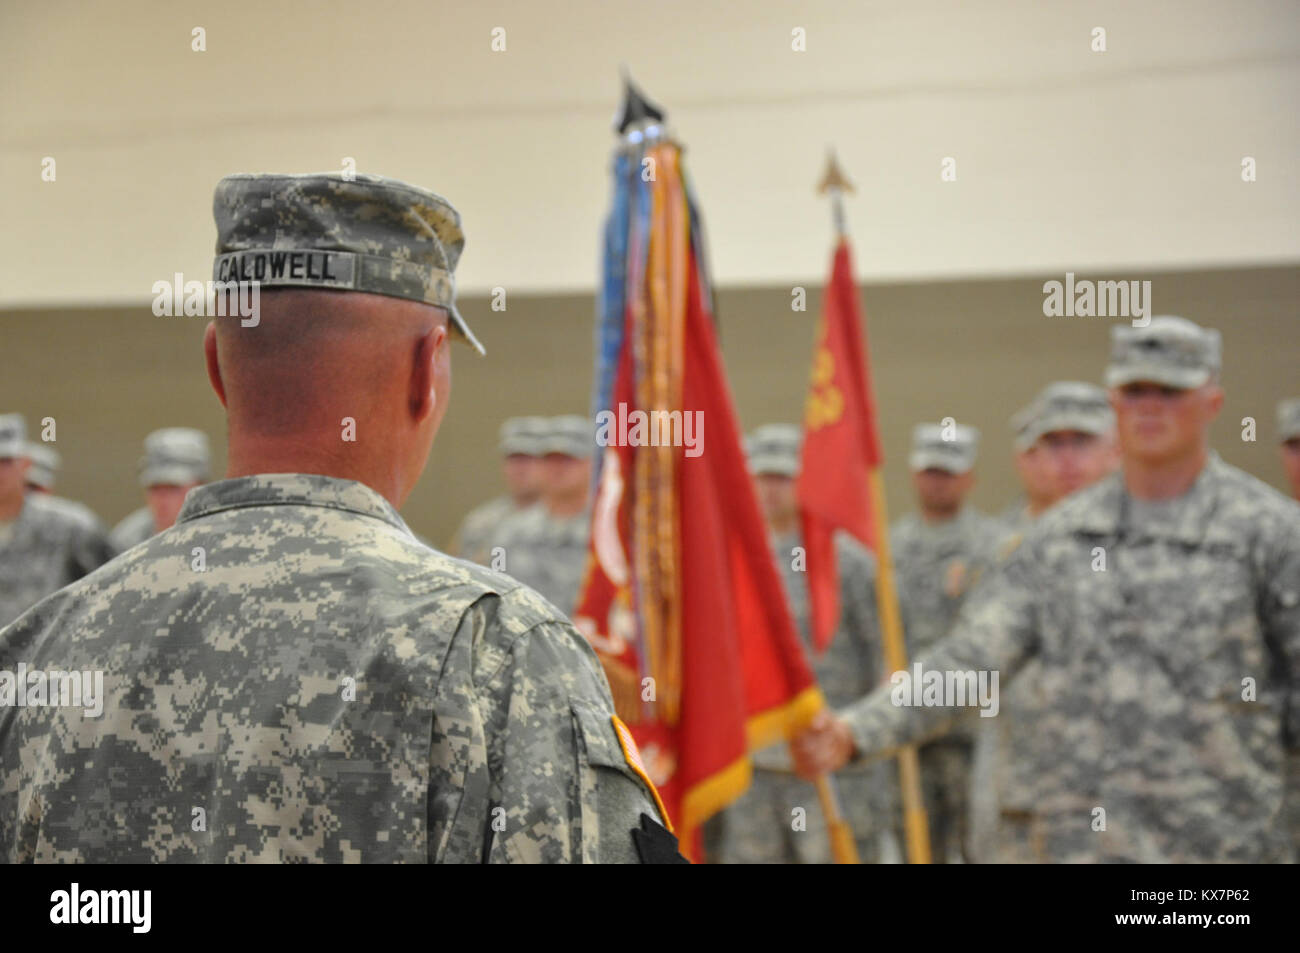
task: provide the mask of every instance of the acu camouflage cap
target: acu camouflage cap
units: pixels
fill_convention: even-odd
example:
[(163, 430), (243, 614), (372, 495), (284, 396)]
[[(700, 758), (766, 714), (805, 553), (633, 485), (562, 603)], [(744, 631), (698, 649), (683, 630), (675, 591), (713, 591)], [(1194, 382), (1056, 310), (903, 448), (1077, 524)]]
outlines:
[(559, 454), (580, 459), (590, 458), (593, 454), (595, 441), (595, 430), (591, 419), (577, 415), (562, 415), (548, 419), (546, 428), (539, 439), (539, 449), (542, 454)]
[(1115, 427), (1115, 417), (1105, 390), (1098, 386), (1084, 382), (1070, 381), (1058, 381), (1050, 384), (1037, 396), (1027, 415), (1027, 421), (1017, 435), (1016, 446), (1021, 449), (1027, 448), (1045, 434), (1061, 431), (1073, 431), (1095, 435), (1107, 434)]
[(750, 471), (756, 475), (775, 475), (794, 477), (799, 472), (802, 435), (799, 427), (791, 424), (773, 423), (757, 427), (744, 442)]
[(213, 279), (224, 282), (256, 282), (263, 287), (295, 286), (374, 293), (435, 305), (448, 311), (453, 329), (481, 354), (485, 351), (455, 306), (455, 271), (464, 243), (460, 215), (447, 200), (432, 192), (389, 178), (358, 173), (346, 178), (341, 172), (308, 174), (241, 174), (224, 177), (216, 187), (213, 206), (218, 235)]
[(203, 432), (190, 428), (175, 427), (157, 430), (149, 434), (144, 441), (145, 454), (140, 463), (140, 482), (142, 486), (177, 485), (205, 482), (209, 478), (210, 454), (208, 438)]
[(1205, 329), (1186, 319), (1175, 316), (1156, 316), (1144, 328), (1116, 324), (1111, 331), (1111, 358), (1105, 374), (1107, 387), (1117, 387), (1136, 382), (1151, 382), (1179, 389), (1191, 389), (1205, 385), (1221, 368), (1221, 336), (1217, 330)]
[(499, 436), (499, 450), (505, 456), (520, 454), (528, 456), (539, 456), (543, 454), (542, 443), (549, 429), (548, 419), (538, 416), (509, 417), (501, 426)]
[(913, 429), (912, 451), (908, 462), (912, 470), (938, 469), (955, 474), (965, 473), (973, 469), (976, 459), (980, 432), (972, 426), (954, 424), (950, 429), (940, 424), (919, 424)]
[(1300, 438), (1300, 396), (1280, 401), (1277, 407), (1277, 424), (1280, 442), (1286, 442), (1292, 439)]
[(26, 443), (26, 454), (31, 461), (31, 465), (25, 477), (27, 483), (49, 491), (53, 489), (61, 462), (60, 455), (52, 448), (43, 443), (30, 442)]
[(26, 434), (25, 421), (21, 414), (14, 413), (0, 415), (0, 459), (23, 457), (27, 456), (26, 445)]

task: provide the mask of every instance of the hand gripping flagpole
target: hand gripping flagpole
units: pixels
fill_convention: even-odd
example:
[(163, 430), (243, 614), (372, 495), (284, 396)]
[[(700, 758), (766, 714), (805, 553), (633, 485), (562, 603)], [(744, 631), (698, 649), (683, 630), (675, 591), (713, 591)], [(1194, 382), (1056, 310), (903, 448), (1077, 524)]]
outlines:
[[(881, 469), (878, 465), (870, 470), (868, 489), (872, 507), (873, 547), (877, 562), (876, 591), (886, 665), (891, 672), (907, 669), (907, 659), (889, 544), (887, 508)], [(898, 757), (907, 856), (910, 863), (927, 864), (931, 862), (928, 824), (921, 790), (919, 760), (916, 747), (911, 745), (899, 748)], [(842, 196), (844, 191), (853, 191), (853, 187), (841, 171), (833, 151), (829, 154), (826, 170), (818, 187), (818, 194), (829, 193), (837, 241), (843, 240), (847, 233)], [(822, 779), (818, 779), (820, 795)]]

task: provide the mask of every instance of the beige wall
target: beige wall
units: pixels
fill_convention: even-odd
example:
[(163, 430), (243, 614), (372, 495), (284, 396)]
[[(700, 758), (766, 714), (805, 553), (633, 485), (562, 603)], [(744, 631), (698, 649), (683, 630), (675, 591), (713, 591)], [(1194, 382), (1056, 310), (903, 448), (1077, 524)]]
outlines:
[[(895, 516), (910, 506), (905, 464), (908, 435), (913, 422), (950, 415), (980, 427), (985, 436), (976, 503), (999, 510), (1014, 493), (1006, 419), (1049, 379), (1099, 380), (1106, 356), (1109, 319), (1043, 317), (1041, 279), (867, 285), (863, 291), (887, 464), (887, 489)], [(0, 411), (21, 410), (32, 424), (44, 416), (54, 416), (65, 467), (61, 491), (90, 503), (106, 519), (117, 520), (141, 501), (134, 479), (142, 436), (155, 427), (192, 424), (209, 432), (224, 464), (223, 417), (206, 381), (201, 350), (202, 318), (157, 318), (144, 308), (1, 313), (6, 370), (0, 377)], [(586, 412), (591, 379), (593, 301), (590, 295), (518, 297), (487, 339), (487, 359), (457, 347), (452, 404), (426, 473), (403, 512), (413, 527), (443, 545), (465, 511), (500, 489), (495, 450), (496, 428), (505, 416), (522, 413)], [(1212, 434), (1224, 458), (1281, 488), (1273, 427), (1274, 404), (1283, 395), (1300, 393), (1300, 268), (1270, 268), (1151, 274), (1158, 310), (1179, 313), (1221, 329), (1224, 336), (1226, 407)], [(718, 298), (724, 357), (744, 428), (773, 420), (797, 421), (805, 392), (819, 292), (811, 294), (808, 314), (792, 314), (788, 288), (723, 289)], [(1259, 442), (1242, 443), (1240, 421), (1248, 415), (1259, 421)], [(469, 301), (475, 311), (486, 310), (486, 301)]]
[[(211, 186), (229, 172), (334, 170), (350, 155), (363, 170), (403, 177), (447, 194), (465, 214), (468, 239), (460, 283), (469, 292), (589, 291), (594, 285), (597, 230), (607, 202), (607, 167), (621, 61), (670, 112), (702, 201), (717, 282), (726, 288), (817, 282), (822, 278), (827, 213), (811, 192), (832, 142), (861, 190), (849, 208), (863, 278), (877, 281), (1300, 262), (1300, 128), (1294, 120), (1300, 83), (1300, 6), (1290, 0), (1022, 0), (871, 2), (549, 0), (542, 2), (391, 0), (331, 4), (272, 0), (63, 2), (0, 4), (0, 171), (7, 227), (0, 230), (0, 305), (140, 304), (156, 279), (211, 271)], [(1239, 162), (1248, 154), (1258, 161), (1258, 182), (1242, 183)], [(1107, 53), (1090, 51), (1090, 30), (1107, 29)], [(957, 159), (957, 182), (940, 182), (940, 160)], [(207, 52), (191, 52), (191, 28), (206, 28)], [(57, 181), (40, 181), (44, 156), (56, 158)], [(490, 30), (506, 29), (506, 52), (492, 53)], [(807, 52), (790, 50), (794, 28), (806, 29)]]

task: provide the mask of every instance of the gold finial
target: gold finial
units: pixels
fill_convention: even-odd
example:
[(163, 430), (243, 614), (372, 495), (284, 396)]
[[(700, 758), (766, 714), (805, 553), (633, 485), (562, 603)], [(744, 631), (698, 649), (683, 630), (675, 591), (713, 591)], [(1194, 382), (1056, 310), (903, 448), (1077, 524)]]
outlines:
[(855, 191), (853, 185), (845, 176), (838, 163), (833, 148), (828, 153), (827, 163), (825, 171), (817, 189), (818, 194), (823, 194), (832, 189), (837, 189), (850, 194)]

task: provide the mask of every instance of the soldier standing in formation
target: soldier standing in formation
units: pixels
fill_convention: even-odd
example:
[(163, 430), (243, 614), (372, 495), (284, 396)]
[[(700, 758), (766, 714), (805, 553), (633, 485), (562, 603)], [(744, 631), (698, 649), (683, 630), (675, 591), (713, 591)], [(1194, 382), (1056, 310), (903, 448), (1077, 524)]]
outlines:
[[(1300, 742), (1300, 506), (1222, 460), (1208, 447), (1208, 429), (1222, 407), (1219, 334), (1180, 318), (1158, 316), (1145, 327), (1114, 326), (1106, 382), (1117, 417), (1122, 471), (1072, 495), (1043, 515), (1009, 557), (973, 595), (952, 635), (920, 658), (927, 670), (999, 672), (1007, 684), (1035, 659), (1030, 689), (1042, 704), (1032, 744), (1013, 753), (1031, 812), (1011, 819), (1019, 846), (1036, 861), (1279, 862), (1295, 859), (1295, 841), (1285, 822), (1285, 764)], [(894, 705), (888, 690), (876, 692), (836, 716), (824, 712), (793, 746), (802, 773), (817, 774), (858, 757), (880, 756), (941, 729), (960, 709)]]
[(499, 447), (502, 457), (502, 472), (508, 493), (475, 507), (463, 520), (449, 548), (450, 554), (485, 565), (490, 564), (491, 550), (496, 532), (506, 519), (538, 502), (543, 486), (542, 461), (542, 446), (549, 424), (546, 418), (535, 416), (509, 418), (500, 426)]
[[(1118, 464), (1114, 414), (1104, 388), (1081, 382), (1061, 381), (1049, 384), (1013, 421), (1018, 454), (1033, 455), (1032, 471), (1037, 484), (1017, 524), (998, 545), (997, 559), (1005, 559), (1041, 514), (1067, 496), (1113, 472)], [(978, 862), (1033, 862), (1033, 857), (1018, 855), (1014, 821), (1004, 830), (1002, 817), (1010, 819), (1032, 813), (1034, 807), (1026, 799), (1033, 786), (1033, 778), (1015, 778), (1016, 751), (1032, 746), (1043, 698), (1036, 696), (1038, 660), (1032, 660), (1002, 692), (997, 716), (990, 719), (974, 719), (976, 739), (971, 777), (971, 855)]]
[[(757, 428), (746, 442), (748, 460), (788, 600), (816, 681), (830, 704), (846, 704), (869, 691), (884, 678), (883, 652), (876, 607), (875, 557), (845, 532), (833, 537), (840, 582), (840, 621), (827, 650), (818, 654), (812, 643), (808, 589), (798, 517), (795, 483), (798, 475), (801, 433), (794, 425), (770, 424)], [(826, 822), (813, 786), (796, 776), (787, 744), (781, 741), (753, 754), (754, 772), (750, 789), (709, 824), (710, 860), (722, 863), (828, 863), (831, 859)], [(853, 765), (834, 775), (842, 810), (855, 835), (860, 860), (869, 863), (880, 859), (882, 840), (896, 836), (898, 805), (896, 770), (892, 764)]]
[(144, 440), (144, 455), (140, 462), (140, 483), (145, 493), (146, 505), (131, 513), (115, 526), (110, 538), (116, 552), (121, 552), (174, 525), (188, 491), (210, 479), (210, 450), (207, 436), (202, 432), (193, 428), (174, 427), (159, 429), (149, 434)]
[[(965, 598), (993, 554), (1000, 524), (965, 502), (973, 486), (979, 434), (973, 427), (954, 424), (921, 424), (914, 428), (912, 450), (909, 460), (919, 511), (902, 517), (891, 529), (890, 543), (909, 659), (913, 659), (946, 636)], [(919, 753), (923, 792), (930, 825), (933, 858), (938, 862), (967, 860), (967, 827), (972, 737), (970, 726), (965, 726), (922, 747)]]
[(0, 415), (0, 626), (7, 625), (44, 597), (96, 569), (113, 555), (104, 528), (85, 506), (42, 492), (29, 492), (26, 479), (32, 465), (24, 419), (19, 413)]
[(601, 668), (586, 640), (546, 601), (509, 578), (419, 545), (397, 512), (424, 468), (450, 396), (450, 334), (478, 345), (454, 304), (454, 272), (463, 243), (459, 214), (442, 197), (397, 181), (367, 175), (227, 176), (216, 188), (217, 275), (263, 275), (260, 320), (252, 327), (218, 316), (204, 340), (210, 381), (228, 413), (229, 478), (192, 490), (175, 525), (46, 600), (0, 633), (0, 667), (102, 671), (105, 689), (102, 718), (50, 706), (0, 711), (0, 857), (10, 861), (625, 861), (678, 856), (655, 792), (614, 709)]
[(595, 431), (590, 419), (573, 414), (551, 418), (541, 440), (543, 481), (540, 502), (502, 521), (492, 548), (500, 546), (505, 562), (498, 568), (541, 593), (567, 617), (574, 611), (586, 568), (590, 522), (589, 488)]

